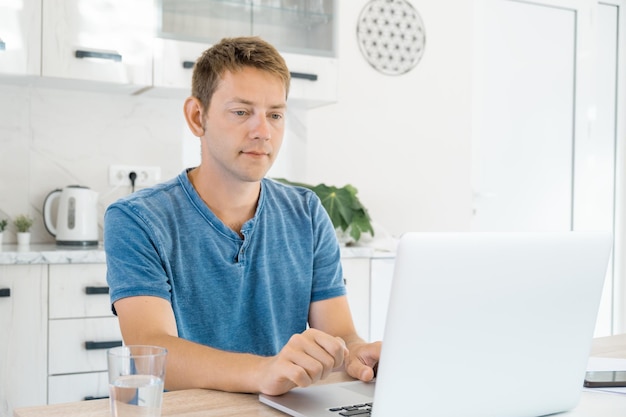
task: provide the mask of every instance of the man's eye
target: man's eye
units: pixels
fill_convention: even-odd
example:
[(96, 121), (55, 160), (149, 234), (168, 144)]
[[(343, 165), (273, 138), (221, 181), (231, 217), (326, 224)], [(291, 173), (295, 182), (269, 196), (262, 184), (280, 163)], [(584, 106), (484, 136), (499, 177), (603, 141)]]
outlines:
[(276, 114), (271, 114), (271, 116), (270, 116), (272, 119), (279, 120), (283, 117), (282, 114), (280, 114), (274, 113)]
[(242, 110), (239, 110), (235, 111), (235, 114), (239, 116), (244, 116), (246, 113), (246, 111)]

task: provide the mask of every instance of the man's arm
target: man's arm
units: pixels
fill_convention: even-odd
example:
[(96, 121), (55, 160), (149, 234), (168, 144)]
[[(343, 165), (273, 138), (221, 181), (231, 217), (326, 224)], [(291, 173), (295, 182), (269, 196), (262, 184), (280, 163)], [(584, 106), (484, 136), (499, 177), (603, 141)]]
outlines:
[(323, 378), (333, 369), (342, 366), (346, 349), (342, 340), (315, 329), (310, 329), (301, 334), (294, 335), (277, 356), (263, 357), (250, 354), (226, 352), (179, 338), (172, 308), (168, 301), (157, 297), (145, 296), (138, 296), (120, 299), (114, 303), (125, 344), (145, 344), (165, 347), (168, 351), (165, 385), (168, 390), (195, 388), (205, 388), (236, 392), (261, 392), (271, 395), (276, 395), (286, 392), (295, 386), (307, 386)]
[(318, 329), (328, 334), (342, 338), (344, 340), (349, 351), (349, 355), (346, 359), (345, 368), (348, 374), (363, 381), (370, 381), (375, 375), (374, 369), (380, 357), (381, 342), (368, 343), (358, 336), (354, 326), (348, 302), (346, 296), (341, 296), (312, 303), (310, 308), (309, 323), (312, 328)]

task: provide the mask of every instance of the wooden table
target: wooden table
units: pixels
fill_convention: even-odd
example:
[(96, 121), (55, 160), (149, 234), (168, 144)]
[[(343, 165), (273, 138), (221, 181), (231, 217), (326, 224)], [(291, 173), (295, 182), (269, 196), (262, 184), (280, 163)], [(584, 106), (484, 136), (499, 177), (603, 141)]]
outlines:
[[(167, 392), (163, 394), (162, 416), (193, 417), (223, 417), (234, 416), (285, 417), (285, 414), (260, 403), (256, 394), (244, 394), (198, 389)], [(110, 417), (109, 403), (108, 399), (95, 400), (33, 407), (18, 408), (14, 410), (14, 417)], [(344, 372), (336, 372), (329, 376), (323, 383), (331, 383), (352, 380)]]
[[(260, 403), (257, 395), (229, 393), (209, 390), (194, 389), (192, 390), (176, 391), (164, 393), (162, 412), (162, 416), (193, 417), (215, 417), (242, 416), (273, 417), (285, 416), (286, 415)], [(14, 417), (110, 417), (109, 400), (95, 400), (91, 401), (14, 409)], [(594, 339), (591, 356), (619, 358), (626, 358), (626, 334)], [(327, 382), (337, 382), (349, 379), (344, 373), (335, 373), (328, 378)], [(601, 412), (598, 416), (608, 415)]]

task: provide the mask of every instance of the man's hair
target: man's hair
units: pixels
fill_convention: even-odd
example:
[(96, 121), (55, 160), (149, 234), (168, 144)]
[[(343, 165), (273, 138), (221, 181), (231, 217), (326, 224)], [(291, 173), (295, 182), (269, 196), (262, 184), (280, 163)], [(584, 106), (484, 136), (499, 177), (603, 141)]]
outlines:
[(206, 111), (218, 84), (226, 71), (236, 72), (246, 67), (253, 67), (272, 74), (281, 79), (285, 86), (286, 97), (288, 95), (290, 82), (290, 73), (282, 56), (272, 45), (258, 37), (238, 37), (234, 38), (225, 38), (205, 51), (197, 60), (195, 64), (192, 79), (192, 96), (198, 98)]

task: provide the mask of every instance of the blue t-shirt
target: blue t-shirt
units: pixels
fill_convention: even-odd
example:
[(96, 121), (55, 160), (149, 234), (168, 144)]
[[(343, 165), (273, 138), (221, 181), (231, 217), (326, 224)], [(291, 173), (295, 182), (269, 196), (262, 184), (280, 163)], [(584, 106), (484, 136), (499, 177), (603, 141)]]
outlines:
[(268, 179), (261, 180), (261, 191), (255, 215), (241, 227), (242, 238), (214, 215), (196, 192), (184, 171), (176, 178), (151, 188), (141, 190), (110, 205), (105, 214), (104, 237), (111, 302), (130, 296), (156, 296), (168, 300), (173, 306), (179, 337), (223, 350), (268, 355), (277, 354), (291, 336), (306, 329), (310, 302), (345, 295), (340, 259), (340, 251), (332, 224), (318, 197), (308, 189), (288, 186)]

